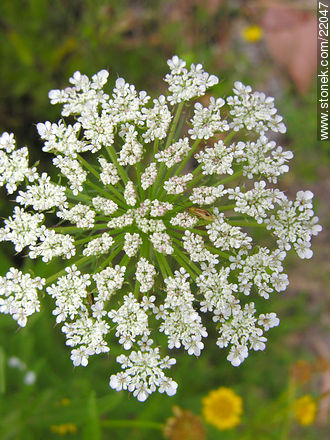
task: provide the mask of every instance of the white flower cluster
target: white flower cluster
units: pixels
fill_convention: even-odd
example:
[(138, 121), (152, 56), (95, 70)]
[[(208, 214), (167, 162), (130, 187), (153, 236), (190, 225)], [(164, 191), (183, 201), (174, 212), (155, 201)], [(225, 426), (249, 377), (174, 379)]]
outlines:
[(142, 339), (141, 350), (137, 351), (132, 351), (129, 356), (121, 355), (117, 357), (117, 362), (121, 365), (124, 372), (111, 376), (110, 381), (110, 387), (118, 391), (125, 390), (129, 390), (141, 402), (145, 401), (151, 393), (157, 390), (161, 393), (166, 392), (167, 395), (172, 396), (176, 393), (178, 384), (170, 378), (166, 377), (163, 370), (169, 368), (176, 363), (176, 360), (167, 356), (161, 360), (158, 348), (153, 349), (149, 346), (154, 342), (145, 338)]
[(107, 253), (111, 247), (114, 242), (114, 241), (110, 234), (108, 233), (103, 233), (101, 236), (90, 241), (87, 245), (83, 250), (83, 255), (87, 256), (103, 254)]
[(275, 107), (273, 97), (266, 97), (265, 93), (256, 92), (252, 92), (252, 87), (243, 85), (240, 81), (235, 82), (233, 91), (235, 95), (227, 98), (227, 103), (231, 108), (230, 113), (233, 117), (233, 121), (228, 125), (236, 131), (237, 131), (244, 127), (248, 130), (253, 130), (258, 133), (262, 134), (269, 130), (276, 132), (285, 133), (286, 129), (281, 116), (277, 115), (277, 110)]
[(189, 145), (189, 140), (186, 136), (184, 139), (181, 139), (171, 145), (166, 149), (156, 154), (155, 157), (158, 162), (163, 162), (169, 168), (180, 162), (183, 157), (185, 157), (191, 148)]
[(216, 248), (220, 248), (222, 250), (229, 250), (232, 248), (239, 249), (243, 248), (246, 249), (250, 249), (251, 247), (252, 238), (247, 235), (247, 233), (242, 232), (240, 227), (233, 226), (226, 222), (224, 214), (218, 212), (217, 208), (214, 208), (214, 221), (206, 226), (208, 232), (209, 238)]
[(251, 179), (255, 176), (263, 176), (271, 182), (276, 183), (278, 176), (289, 171), (288, 161), (293, 158), (293, 153), (290, 151), (286, 151), (280, 146), (276, 146), (276, 141), (270, 141), (266, 136), (262, 135), (258, 140), (239, 144), (240, 150), (237, 149), (234, 153), (238, 163), (243, 163), (243, 174)]
[(232, 163), (233, 163), (234, 155), (230, 148), (225, 145), (223, 141), (217, 141), (212, 147), (208, 148), (195, 155), (196, 160), (202, 165), (203, 173), (207, 175), (218, 174), (218, 175), (229, 174), (229, 175), (233, 174)]
[(226, 103), (221, 97), (215, 100), (212, 96), (210, 99), (210, 103), (208, 107), (203, 107), (201, 103), (196, 103), (195, 105), (194, 116), (191, 122), (193, 128), (188, 131), (192, 139), (204, 139), (206, 140), (212, 137), (215, 133), (229, 130), (229, 126), (226, 120), (222, 120), (220, 114), (220, 109)]
[(19, 194), (16, 198), (16, 202), (26, 207), (31, 205), (34, 210), (39, 211), (45, 211), (50, 209), (54, 207), (59, 207), (66, 206), (66, 202), (65, 187), (54, 184), (50, 181), (50, 177), (44, 172), (39, 179), (37, 184), (32, 185), (28, 185), (26, 191), (19, 191)]
[(86, 205), (79, 203), (78, 204), (69, 209), (63, 209), (57, 212), (57, 216), (74, 224), (79, 228), (84, 228), (89, 229), (93, 227), (94, 225), (95, 212)]
[(171, 121), (172, 117), (171, 113), (167, 105), (165, 96), (161, 95), (160, 94), (159, 98), (153, 100), (154, 104), (154, 108), (143, 108), (142, 112), (145, 118), (147, 129), (145, 133), (143, 133), (143, 137), (146, 142), (150, 142), (156, 139), (162, 139), (166, 137), (168, 128)]
[(108, 334), (109, 330), (109, 325), (104, 320), (90, 318), (86, 310), (85, 313), (81, 313), (78, 319), (73, 322), (66, 322), (62, 328), (63, 333), (65, 333), (67, 339), (66, 344), (71, 347), (79, 347), (71, 351), (71, 358), (74, 366), (87, 366), (88, 362), (88, 357), (92, 355), (108, 352), (110, 350), (104, 338), (104, 336)]
[[(236, 367), (245, 360), (250, 350), (265, 350), (265, 332), (280, 323), (274, 312), (257, 315), (258, 304), (288, 287), (288, 278), (283, 269), (285, 256), (292, 247), (301, 258), (311, 258), (311, 237), (322, 231), (312, 205), (313, 193), (299, 190), (293, 202), (279, 189), (270, 186), (289, 169), (288, 162), (293, 155), (272, 141), (271, 132), (285, 133), (285, 126), (274, 105), (274, 99), (236, 81), (232, 96), (226, 99), (210, 97), (208, 104), (194, 101), (220, 80), (205, 72), (201, 64), (187, 66), (175, 55), (168, 63), (171, 72), (165, 76), (169, 91), (152, 100), (145, 91), (139, 92), (122, 78), (117, 79), (111, 93), (104, 92), (109, 72), (103, 70), (90, 78), (76, 71), (70, 81), (71, 87), (49, 92), (51, 103), (64, 105), (59, 123), (37, 123), (37, 129), (44, 142), (43, 151), (55, 155), (52, 160), (59, 174), (57, 181), (29, 166), (27, 148), (17, 149), (13, 134), (5, 133), (0, 137), (0, 187), (5, 185), (9, 195), (17, 191), (13, 213), (0, 229), (0, 241), (11, 241), (16, 251), (31, 259), (41, 259), (45, 264), (56, 258), (64, 259), (67, 263), (62, 271), (45, 280), (12, 268), (0, 280), (0, 312), (11, 315), (21, 326), (25, 326), (29, 317), (41, 308), (37, 292), (45, 287), (45, 300), (53, 303), (53, 314), (61, 325), (75, 366), (87, 366), (90, 356), (108, 352), (112, 343), (121, 345), (124, 353), (116, 357), (122, 371), (110, 376), (110, 387), (118, 391), (127, 390), (143, 402), (154, 391), (174, 395), (178, 385), (163, 372), (175, 364), (175, 360), (161, 354), (162, 347), (153, 342), (166, 340), (165, 349), (174, 350), (181, 347), (191, 355), (200, 356), (207, 333), (202, 317), (211, 315), (218, 333), (217, 345), (221, 348), (228, 347), (227, 359)], [(265, 247), (254, 228), (262, 229), (272, 237)], [(185, 121), (185, 109), (194, 100), (190, 120)], [(198, 161), (193, 171), (190, 159)], [(64, 120), (69, 115), (71, 124)]]
[(40, 310), (40, 303), (38, 297), (37, 290), (41, 290), (45, 283), (45, 279), (41, 279), (40, 277), (32, 278), (29, 274), (25, 274), (13, 267), (10, 268), (5, 277), (0, 277), (0, 312), (6, 314), (10, 314), (22, 328), (27, 324), (27, 318), (31, 315)]
[(16, 143), (13, 134), (5, 132), (0, 137), (0, 187), (6, 185), (7, 193), (11, 194), (15, 192), (17, 188), (17, 184), (21, 183), (26, 178), (31, 182), (38, 178), (38, 174), (36, 172), (36, 168), (29, 168), (28, 163), (28, 150), (26, 147), (16, 150)]
[(42, 261), (47, 262), (51, 260), (55, 257), (62, 256), (67, 259), (69, 259), (74, 256), (76, 252), (74, 244), (74, 239), (68, 234), (65, 235), (57, 233), (53, 230), (46, 229), (43, 225), (38, 235), (40, 243), (36, 244), (31, 244), (30, 249), (29, 256), (32, 260), (40, 256), (42, 257)]
[(193, 179), (193, 177), (192, 173), (188, 173), (188, 174), (181, 176), (175, 176), (170, 178), (166, 181), (164, 183), (164, 188), (168, 194), (179, 194), (184, 192), (186, 188), (186, 184)]
[(26, 212), (21, 208), (15, 206), (13, 216), (5, 220), (5, 227), (0, 229), (0, 241), (11, 241), (15, 246), (15, 252), (21, 252), (28, 245), (35, 244), (40, 233), (41, 229), (40, 225), (44, 219), (44, 214), (31, 214)]
[(202, 338), (207, 336), (206, 328), (202, 325), (200, 316), (194, 308), (193, 303), (195, 299), (190, 290), (190, 284), (186, 279), (190, 277), (182, 267), (180, 271), (176, 271), (174, 277), (167, 278), (164, 280), (166, 287), (166, 298), (164, 304), (159, 307), (156, 318), (164, 320), (160, 327), (160, 331), (165, 333), (168, 337), (168, 344), (169, 348), (180, 348), (182, 344), (189, 354), (199, 356), (204, 346)]
[(169, 85), (168, 89), (171, 94), (168, 96), (168, 100), (172, 105), (183, 101), (187, 101), (205, 94), (206, 90), (219, 82), (219, 79), (214, 75), (210, 75), (203, 70), (203, 66), (200, 64), (196, 65), (192, 64), (189, 71), (185, 67), (186, 63), (177, 56), (175, 56), (167, 62), (172, 73), (165, 75), (165, 80)]
[(217, 198), (220, 198), (226, 194), (227, 194), (227, 191), (222, 184), (217, 186), (212, 186), (208, 187), (206, 186), (201, 186), (197, 188), (193, 188), (192, 191), (192, 196), (191, 194), (190, 199), (194, 204), (201, 205), (211, 205), (215, 202)]

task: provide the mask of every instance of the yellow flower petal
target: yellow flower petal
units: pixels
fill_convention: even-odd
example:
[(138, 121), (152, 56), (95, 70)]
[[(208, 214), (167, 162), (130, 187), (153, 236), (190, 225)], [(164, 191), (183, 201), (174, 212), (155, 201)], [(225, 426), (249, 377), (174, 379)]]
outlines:
[(315, 420), (317, 409), (317, 404), (313, 397), (309, 395), (305, 395), (295, 400), (293, 406), (294, 416), (298, 421), (301, 425), (306, 426), (311, 425)]
[(229, 388), (221, 387), (219, 389), (211, 391), (202, 401), (203, 407), (202, 412), (206, 421), (221, 430), (229, 429), (237, 426), (240, 422), (240, 417), (243, 411), (242, 406), (242, 398)]
[(257, 25), (251, 25), (247, 27), (245, 27), (242, 31), (242, 38), (249, 42), (254, 43), (258, 41), (262, 38), (263, 34), (263, 31), (261, 27)]

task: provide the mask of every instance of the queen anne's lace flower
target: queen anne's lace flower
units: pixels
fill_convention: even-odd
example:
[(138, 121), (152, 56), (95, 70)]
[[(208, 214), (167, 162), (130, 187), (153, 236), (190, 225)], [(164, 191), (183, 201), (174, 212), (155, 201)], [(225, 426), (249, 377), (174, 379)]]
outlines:
[[(182, 110), (220, 80), (205, 72), (201, 64), (187, 66), (184, 61), (175, 56), (167, 62), (171, 72), (165, 76), (169, 92), (151, 101), (146, 92), (139, 92), (122, 78), (117, 78), (113, 92), (103, 92), (109, 74), (104, 69), (90, 78), (76, 71), (70, 81), (71, 87), (48, 93), (52, 104), (63, 104), (62, 117), (70, 117), (71, 125), (64, 121), (39, 123), (36, 128), (44, 142), (43, 151), (54, 154), (53, 163), (62, 175), (56, 180), (28, 165), (28, 149), (17, 149), (13, 134), (5, 133), (0, 136), (0, 183), (12, 195), (24, 181), (26, 187), (18, 189), (14, 211), (0, 230), (0, 241), (12, 241), (16, 252), (23, 252), (31, 259), (39, 258), (46, 263), (55, 258), (64, 259), (64, 269), (45, 280), (12, 268), (0, 280), (0, 312), (10, 314), (21, 326), (25, 326), (30, 315), (40, 310), (38, 291), (44, 288), (57, 322), (61, 324), (74, 366), (88, 364), (89, 356), (109, 352), (111, 345), (110, 330), (125, 352), (116, 358), (123, 370), (110, 376), (110, 387), (118, 391), (127, 390), (143, 402), (154, 391), (174, 395), (178, 385), (163, 372), (175, 364), (175, 359), (161, 355), (161, 348), (153, 343), (158, 340), (157, 329), (167, 338), (167, 348), (174, 351), (181, 347), (191, 355), (200, 356), (207, 336), (201, 315), (211, 314), (218, 333), (217, 345), (221, 348), (229, 347), (227, 359), (235, 366), (243, 362), (251, 350), (265, 350), (266, 332), (280, 323), (274, 312), (258, 314), (252, 297), (261, 296), (264, 300), (286, 289), (289, 282), (282, 265), (287, 253), (291, 248), (302, 258), (311, 258), (311, 237), (322, 230), (313, 211), (313, 193), (299, 190), (293, 202), (280, 190), (271, 186), (287, 169), (293, 154), (276, 145), (270, 132), (285, 133), (285, 126), (274, 105), (274, 99), (236, 81), (233, 95), (226, 99), (210, 97), (209, 104), (196, 102), (186, 124)], [(255, 227), (271, 234), (268, 248), (256, 241)], [(187, 167), (190, 158), (197, 159), (197, 169)], [(250, 132), (240, 138), (240, 130)]]

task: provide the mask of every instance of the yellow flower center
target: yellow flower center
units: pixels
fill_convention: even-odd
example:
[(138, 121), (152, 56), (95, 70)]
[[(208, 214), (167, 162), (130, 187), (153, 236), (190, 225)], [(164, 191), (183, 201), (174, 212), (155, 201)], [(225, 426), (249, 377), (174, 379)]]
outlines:
[(229, 388), (221, 387), (217, 390), (211, 391), (203, 400), (203, 414), (206, 421), (221, 430), (233, 428), (240, 423), (240, 417), (242, 413), (242, 398), (236, 394)]

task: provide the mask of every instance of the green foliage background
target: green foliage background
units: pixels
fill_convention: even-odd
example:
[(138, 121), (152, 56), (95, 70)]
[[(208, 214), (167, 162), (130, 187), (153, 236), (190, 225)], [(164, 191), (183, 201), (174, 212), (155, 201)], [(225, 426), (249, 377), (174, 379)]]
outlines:
[[(254, 45), (243, 41), (238, 31), (240, 24), (249, 24), (251, 19), (244, 7), (244, 2), (186, 0), (182, 1), (76, 0), (0, 0), (0, 131), (15, 132), (19, 145), (27, 144), (32, 151), (32, 159), (39, 159), (47, 168), (47, 157), (38, 157), (41, 146), (35, 127), (36, 122), (59, 119), (59, 108), (49, 105), (47, 94), (50, 89), (65, 86), (75, 69), (90, 75), (103, 68), (110, 69), (112, 83), (119, 76), (154, 94), (158, 94), (165, 88), (161, 80), (167, 69), (166, 60), (176, 53), (189, 62), (202, 62), (208, 71), (221, 77), (221, 83), (217, 93), (227, 95), (234, 81), (238, 79), (252, 85), (255, 89), (274, 90), (280, 114), (284, 115), (289, 130), (283, 142), (295, 151), (293, 170), (281, 183), (293, 193), (299, 187), (311, 188), (317, 195), (321, 223), (326, 226), (326, 198), (328, 154), (325, 143), (316, 142), (315, 87), (303, 96), (298, 94), (286, 75), (270, 59), (262, 41)], [(265, 353), (253, 353), (241, 367), (235, 369), (225, 360), (225, 353), (215, 346), (215, 335), (211, 334), (200, 360), (180, 354), (173, 378), (180, 384), (177, 395), (171, 398), (156, 393), (142, 405), (126, 393), (117, 393), (108, 387), (109, 376), (115, 367), (116, 348), (109, 355), (92, 359), (88, 367), (73, 368), (61, 332), (49, 318), (51, 312), (44, 303), (42, 313), (34, 316), (26, 328), (20, 330), (8, 316), (0, 316), (0, 440), (58, 439), (59, 435), (51, 431), (50, 427), (70, 422), (78, 426), (77, 434), (68, 434), (67, 438), (89, 440), (129, 438), (133, 440), (163, 438), (159, 428), (172, 413), (172, 406), (177, 405), (200, 415), (202, 397), (212, 389), (222, 386), (232, 387), (244, 400), (243, 428), (221, 433), (211, 427), (206, 427), (208, 439), (289, 439), (309, 440), (326, 438), (326, 427), (299, 428), (287, 409), (293, 397), (288, 392), (290, 366), (300, 358), (312, 361), (323, 354), (316, 351), (309, 335), (322, 339), (324, 331), (323, 311), (327, 278), (322, 258), (327, 254), (323, 237), (315, 242), (315, 262), (289, 262), (292, 286), (285, 295), (274, 297), (271, 308), (281, 316), (281, 326), (270, 332), (270, 341)], [(7, 366), (7, 359), (16, 355), (38, 376), (34, 385), (24, 385), (22, 372)], [(27, 262), (17, 262), (12, 256), (12, 246), (2, 245), (0, 253), (1, 275), (13, 264), (20, 263), (27, 271)], [(296, 392), (298, 396), (305, 392), (320, 395), (320, 374), (312, 382)], [(2, 190), (0, 201), (1, 214), (6, 217), (11, 211)], [(41, 275), (55, 272), (58, 262), (46, 267), (34, 268)], [(71, 399), (68, 406), (60, 405), (63, 398)]]

